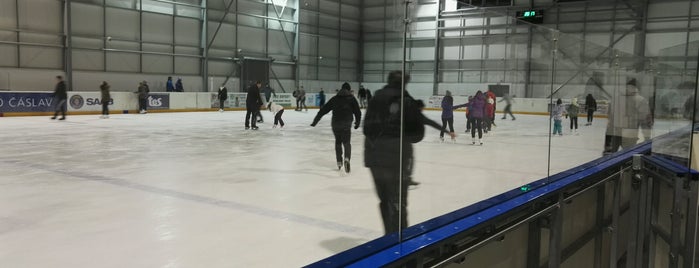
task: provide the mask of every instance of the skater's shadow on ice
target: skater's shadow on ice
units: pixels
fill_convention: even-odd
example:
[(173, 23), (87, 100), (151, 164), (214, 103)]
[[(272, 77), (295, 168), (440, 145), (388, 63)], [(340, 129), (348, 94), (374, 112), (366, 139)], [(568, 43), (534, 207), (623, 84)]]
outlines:
[(331, 252), (338, 253), (342, 252), (348, 249), (353, 248), (362, 244), (368, 242), (368, 241), (364, 239), (345, 237), (339, 237), (333, 239), (320, 241), (320, 245), (324, 248), (330, 250)]
[(284, 174), (287, 175), (291, 176), (306, 175), (310, 175), (322, 177), (327, 177), (327, 174), (323, 173), (320, 173), (310, 172), (307, 170), (297, 169), (299, 170), (287, 170), (258, 168), (240, 168), (237, 170), (242, 171), (246, 171), (260, 173)]
[(340, 186), (332, 186), (327, 188), (327, 190), (338, 193), (351, 194), (365, 194), (369, 193), (369, 194), (373, 193), (374, 189), (361, 188), (357, 188)]

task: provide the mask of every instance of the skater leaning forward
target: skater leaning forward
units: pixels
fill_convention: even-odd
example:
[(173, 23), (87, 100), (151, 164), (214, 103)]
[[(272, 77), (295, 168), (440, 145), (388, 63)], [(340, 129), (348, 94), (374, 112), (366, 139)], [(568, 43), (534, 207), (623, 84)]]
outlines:
[(274, 124), (273, 128), (276, 128), (279, 124), (281, 129), (285, 126), (282, 116), (284, 112), (284, 107), (271, 101), (269, 101), (267, 106), (268, 110), (272, 112), (275, 115), (274, 120)]
[[(351, 129), (354, 115), (354, 128), (357, 129), (359, 127), (361, 119), (361, 111), (358, 102), (350, 92), (351, 88), (348, 83), (344, 83), (341, 89), (336, 96), (330, 99), (320, 110), (310, 126), (315, 127), (322, 117), (331, 111), (333, 112), (331, 125), (335, 138), (335, 144), (336, 158), (338, 169), (340, 169), (344, 166), (346, 172), (350, 172), (351, 144)], [(343, 154), (343, 146), (344, 148), (344, 157)]]

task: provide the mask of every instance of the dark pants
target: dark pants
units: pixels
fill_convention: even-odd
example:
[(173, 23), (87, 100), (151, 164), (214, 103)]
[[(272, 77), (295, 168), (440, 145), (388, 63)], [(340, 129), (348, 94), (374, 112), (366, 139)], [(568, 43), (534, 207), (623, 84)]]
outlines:
[(225, 107), (224, 108), (225, 104), (225, 100), (220, 99), (219, 101), (219, 105), (220, 109), (224, 109)]
[(508, 114), (513, 118), (511, 119), (515, 119), (515, 118), (511, 110), (511, 104), (507, 104), (505, 108), (504, 109), (503, 115), (502, 119), (506, 119)]
[(469, 131), (472, 127), (472, 119), (471, 117), (467, 115), (467, 119), (466, 130)]
[[(453, 124), (454, 120), (452, 116), (452, 118), (442, 118), (442, 129), (447, 129), (447, 125), (448, 125), (450, 132), (454, 132)], [(440, 137), (444, 137), (444, 131), (442, 130), (440, 133)]]
[(67, 109), (67, 100), (65, 99), (59, 99), (56, 104), (55, 109), (54, 117), (57, 117), (59, 113), (60, 112), (63, 118), (65, 118)]
[(483, 129), (482, 130), (483, 124), (483, 119), (481, 118), (472, 118), (471, 121), (472, 122), (471, 127), (471, 132), (472, 138), (475, 138), (475, 134), (477, 130), (478, 134), (479, 139), (483, 138), (482, 137), (482, 133)]
[(408, 226), (407, 218), (408, 180), (410, 166), (408, 164), (404, 169), (402, 183), (400, 183), (398, 167), (370, 167), (371, 172), (374, 180), (377, 194), (380, 200), (379, 206), (385, 230), (385, 234), (391, 234), (403, 229)]
[(257, 121), (259, 121), (261, 124), (264, 120), (262, 116), (262, 113), (258, 111), (256, 115)]
[(139, 98), (139, 111), (146, 111), (147, 109), (147, 98)]
[(576, 129), (577, 131), (578, 127), (578, 117), (572, 117), (571, 115), (570, 120), (570, 129), (573, 130), (571, 129)]
[[(343, 161), (343, 158), (351, 159), (351, 143), (350, 145), (351, 137), (351, 130), (347, 129), (337, 130), (333, 129), (333, 133), (335, 137), (335, 143), (336, 159), (338, 163)], [(344, 158), (343, 155), (343, 148), (344, 146)]]
[(596, 110), (590, 109), (588, 109), (587, 112), (587, 121), (588, 123), (592, 123), (593, 119), (593, 115), (595, 111)]
[(488, 116), (483, 119), (484, 130), (487, 131), (485, 132), (491, 131), (492, 125), (494, 124), (492, 118)]
[(259, 112), (259, 109), (249, 108), (248, 107), (246, 114), (245, 122), (245, 126), (246, 128), (251, 127), (256, 127), (256, 117)]
[(283, 127), (285, 125), (283, 120), (282, 117), (284, 110), (280, 110), (275, 116), (274, 120), (274, 124), (275, 126), (279, 124)]
[(102, 104), (102, 115), (109, 115), (109, 111), (108, 104), (109, 106), (109, 101), (103, 101)]

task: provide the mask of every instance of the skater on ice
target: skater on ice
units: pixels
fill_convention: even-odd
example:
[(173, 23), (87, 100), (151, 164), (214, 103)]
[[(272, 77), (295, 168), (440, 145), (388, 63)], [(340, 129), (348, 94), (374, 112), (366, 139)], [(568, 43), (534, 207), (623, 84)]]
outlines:
[(282, 116), (284, 112), (284, 107), (271, 101), (269, 101), (267, 106), (268, 110), (272, 112), (274, 115), (274, 123), (273, 128), (277, 128), (278, 124), (281, 128), (283, 128), (285, 124), (282, 118)]
[(556, 105), (552, 107), (551, 115), (554, 121), (553, 132), (552, 134), (555, 135), (557, 134), (561, 136), (563, 135), (562, 130), (562, 118), (566, 112), (561, 100), (560, 98), (556, 100)]
[[(360, 126), (361, 118), (361, 111), (358, 102), (350, 92), (351, 88), (348, 83), (344, 83), (341, 89), (336, 96), (330, 99), (317, 114), (311, 125), (314, 128), (324, 115), (331, 111), (333, 112), (331, 125), (335, 139), (336, 162), (339, 170), (345, 167), (345, 172), (350, 173), (351, 145), (351, 129), (354, 115), (354, 130)], [(344, 147), (344, 156), (343, 154)]]
[[(453, 113), (454, 107), (453, 103), (453, 99), (451, 91), (447, 90), (446, 95), (442, 100), (441, 104), (442, 110), (442, 128), (446, 129), (448, 124), (449, 132), (454, 132), (453, 121), (454, 123)], [(440, 132), (440, 141), (444, 141), (444, 129)], [(451, 141), (456, 141), (453, 137)]]
[(258, 128), (256, 124), (256, 119), (257, 115), (260, 111), (260, 108), (263, 104), (261, 98), (260, 91), (261, 83), (262, 82), (258, 81), (248, 89), (247, 93), (246, 106), (245, 129), (257, 130)]
[(102, 116), (99, 118), (105, 119), (109, 118), (109, 104), (111, 101), (110, 89), (110, 85), (105, 81), (103, 81), (103, 82), (100, 86), (101, 97), (100, 101), (102, 106)]
[(570, 120), (570, 133), (573, 134), (578, 135), (578, 116), (580, 108), (578, 103), (577, 102), (577, 98), (572, 98), (571, 103), (568, 107), (566, 113)]
[(227, 101), (228, 96), (228, 92), (226, 87), (222, 85), (218, 90), (219, 109), (219, 112), (224, 112), (225, 104), (226, 99)]
[(50, 119), (55, 120), (60, 112), (62, 116), (59, 120), (66, 120), (67, 100), (67, 88), (62, 76), (56, 76), (57, 83), (54, 92), (55, 110), (54, 116)]

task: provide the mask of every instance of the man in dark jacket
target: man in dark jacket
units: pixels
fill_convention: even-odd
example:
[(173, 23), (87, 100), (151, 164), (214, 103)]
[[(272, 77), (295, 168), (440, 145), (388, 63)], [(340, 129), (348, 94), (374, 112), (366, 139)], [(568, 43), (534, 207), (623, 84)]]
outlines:
[(139, 113), (142, 114), (146, 114), (147, 112), (148, 101), (149, 93), (149, 88), (147, 83), (148, 82), (144, 80), (143, 82), (139, 83), (139, 86), (137, 91), (139, 102)]
[(256, 84), (252, 85), (247, 91), (246, 106), (247, 114), (246, 112), (245, 127), (246, 130), (251, 128), (256, 131), (258, 128), (256, 125), (256, 117), (260, 110), (260, 108), (263, 104), (261, 98), (260, 92), (261, 82), (257, 80)]
[[(359, 127), (361, 119), (361, 111), (357, 102), (350, 92), (351, 88), (348, 83), (344, 83), (341, 89), (337, 95), (329, 100), (320, 110), (315, 117), (311, 126), (315, 127), (322, 117), (331, 111), (333, 112), (331, 125), (335, 138), (335, 143), (336, 157), (338, 169), (340, 169), (344, 166), (346, 172), (350, 173), (351, 143), (350, 145), (351, 137), (352, 117), (354, 114), (354, 128), (357, 129)], [(343, 156), (343, 146), (344, 148), (344, 159)]]
[(56, 103), (54, 116), (50, 118), (53, 120), (57, 118), (59, 111), (62, 116), (59, 120), (65, 120), (66, 116), (67, 104), (67, 88), (62, 76), (57, 76), (56, 78), (57, 82), (54, 93), (54, 98)]
[(219, 107), (220, 107), (219, 111), (222, 112), (224, 111), (225, 105), (225, 101), (227, 100), (228, 96), (227, 88), (226, 87), (222, 85), (219, 89), (218, 91)]
[[(380, 209), (386, 234), (393, 233), (407, 227), (407, 194), (413, 163), (413, 150), (412, 143), (418, 143), (424, 136), (424, 125), (439, 126), (436, 122), (429, 120), (421, 113), (420, 104), (409, 95), (407, 91), (401, 90), (403, 75), (401, 71), (392, 71), (388, 77), (388, 84), (383, 89), (376, 91), (367, 108), (364, 125), (365, 143), (365, 166), (371, 170), (380, 204)], [(401, 121), (401, 101), (403, 106), (403, 115)], [(403, 132), (403, 139), (401, 142), (401, 123)], [(410, 76), (405, 75), (406, 84)], [(455, 136), (454, 132), (450, 132), (451, 137)], [(402, 156), (400, 154), (402, 146)]]

